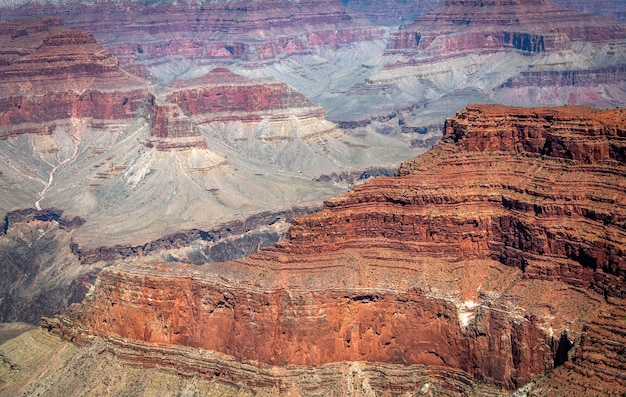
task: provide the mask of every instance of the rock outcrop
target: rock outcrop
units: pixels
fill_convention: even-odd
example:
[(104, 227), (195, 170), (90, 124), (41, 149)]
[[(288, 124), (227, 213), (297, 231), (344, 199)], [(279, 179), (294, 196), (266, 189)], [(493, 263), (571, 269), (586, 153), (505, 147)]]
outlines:
[(147, 94), (144, 81), (121, 70), (116, 58), (96, 42), (92, 34), (88, 32), (63, 28), (57, 18), (46, 18), (22, 23), (7, 22), (0, 26), (0, 41), (3, 47), (0, 63), (0, 117), (1, 137), (13, 136), (25, 133), (52, 133), (56, 124), (62, 124), (73, 118), (88, 118), (100, 120), (116, 120), (132, 118), (145, 100)]
[(263, 119), (282, 120), (287, 119), (292, 115), (299, 117), (324, 117), (324, 111), (290, 86), (280, 81), (263, 81), (250, 79), (236, 74), (224, 67), (214, 69), (204, 76), (188, 80), (179, 80), (169, 85), (172, 91), (166, 97), (166, 101), (178, 104), (186, 115), (191, 116), (200, 123), (233, 121), (250, 122), (257, 122)]
[[(72, 307), (65, 318), (45, 321), (48, 328), (84, 344), (94, 335), (135, 344), (142, 349), (184, 346), (217, 352), (276, 371), (296, 365), (315, 368), (337, 362), (366, 362), (382, 368), (412, 365), (427, 371), (411, 387), (390, 376), (380, 390), (416, 391), (431, 388), (451, 394), (469, 393), (475, 383), (509, 391), (548, 373), (558, 374), (565, 368), (583, 374), (592, 371), (618, 393), (626, 391), (624, 379), (623, 333), (619, 331), (621, 315), (607, 315), (624, 311), (626, 260), (624, 145), (626, 115), (621, 109), (605, 111), (579, 107), (526, 109), (486, 105), (468, 107), (446, 122), (443, 141), (432, 151), (402, 165), (399, 177), (381, 177), (327, 202), (324, 211), (294, 220), (286, 240), (247, 259), (201, 267), (170, 264), (127, 263), (101, 271), (94, 289), (81, 305)], [(145, 365), (175, 366), (176, 359), (162, 359), (167, 353), (130, 355)], [(206, 376), (237, 383), (242, 379), (212, 369)], [(263, 384), (280, 388), (279, 376), (264, 378)], [(249, 385), (261, 379), (250, 373)], [(535, 386), (549, 388), (551, 384), (539, 383)]]
[(191, 119), (187, 117), (179, 106), (174, 103), (161, 103), (151, 94), (147, 102), (145, 110), (145, 116), (150, 126), (151, 135), (151, 139), (146, 142), (147, 147), (154, 147), (158, 150), (164, 151), (168, 150), (197, 148), (202, 149), (207, 149), (207, 144), (205, 139), (201, 135), (197, 125)]
[(465, 1), (447, 0), (443, 5), (418, 18), (412, 23), (402, 26), (389, 42), (389, 52), (422, 53), (432, 60), (456, 56), (466, 51), (492, 51), (508, 48), (530, 53), (565, 50), (571, 47), (571, 41), (605, 42), (626, 37), (626, 29), (616, 22), (610, 23), (604, 18), (557, 7), (547, 0), (517, 1)]

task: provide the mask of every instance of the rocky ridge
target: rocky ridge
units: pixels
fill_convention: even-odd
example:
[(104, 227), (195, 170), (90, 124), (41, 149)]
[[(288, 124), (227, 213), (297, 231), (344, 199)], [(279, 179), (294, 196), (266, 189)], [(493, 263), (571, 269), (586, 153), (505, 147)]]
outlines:
[(180, 80), (168, 85), (173, 91), (166, 96), (167, 101), (178, 104), (186, 115), (192, 115), (200, 123), (232, 121), (250, 122), (270, 118), (275, 120), (286, 119), (293, 115), (297, 117), (310, 116), (324, 117), (323, 109), (313, 103), (298, 92), (281, 81), (256, 81), (236, 74), (225, 68), (216, 68), (204, 76), (188, 80)]
[[(625, 391), (622, 332), (618, 313), (624, 309), (626, 231), (624, 163), (625, 116), (621, 109), (606, 111), (577, 107), (527, 109), (485, 105), (468, 107), (446, 122), (444, 139), (435, 149), (403, 165), (399, 177), (381, 177), (327, 202), (324, 211), (294, 220), (286, 241), (243, 260), (199, 267), (165, 264), (129, 263), (104, 270), (83, 303), (72, 307), (66, 316), (45, 321), (46, 327), (79, 344), (90, 342), (92, 335), (165, 350), (153, 357), (133, 355), (145, 365), (174, 365), (165, 351), (178, 345), (222, 353), (240, 360), (278, 368), (292, 365), (316, 367), (338, 362), (369, 362), (371, 366), (423, 365), (427, 373), (410, 387), (386, 378), (387, 387), (414, 392), (428, 385), (449, 394), (468, 393), (475, 383), (510, 391), (546, 374), (552, 374), (528, 390), (548, 390), (563, 373), (593, 374), (601, 383), (560, 384), (566, 391), (597, 390)], [(236, 383), (239, 375), (211, 371), (208, 376)], [(279, 388), (279, 378), (268, 379), (269, 384)], [(606, 348), (606, 360), (594, 358)], [(254, 385), (256, 375), (248, 375), (247, 381)]]

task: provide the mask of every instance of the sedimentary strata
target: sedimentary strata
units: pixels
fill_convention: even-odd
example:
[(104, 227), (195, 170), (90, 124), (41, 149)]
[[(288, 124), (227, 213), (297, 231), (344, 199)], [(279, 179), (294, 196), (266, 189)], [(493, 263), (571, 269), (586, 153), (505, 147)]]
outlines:
[(72, 28), (91, 31), (116, 57), (140, 59), (150, 62), (162, 62), (163, 57), (226, 61), (272, 61), (279, 57), (295, 53), (304, 54), (319, 46), (340, 46), (362, 40), (371, 40), (381, 37), (386, 29), (374, 26), (365, 18), (357, 14), (348, 12), (339, 1), (306, 0), (302, 1), (255, 1), (248, 2), (222, 2), (177, 4), (166, 2), (149, 5), (139, 2), (132, 2), (123, 5), (107, 2), (92, 4), (55, 5), (47, 3), (12, 9), (7, 7), (6, 16), (25, 16), (56, 15), (62, 16), (65, 24)]
[(419, 17), (412, 23), (402, 26), (390, 40), (389, 49), (392, 53), (396, 50), (424, 51), (434, 57), (454, 56), (468, 50), (481, 51), (492, 51), (504, 48), (509, 48), (530, 53), (569, 49), (572, 41), (605, 42), (626, 37), (624, 27), (616, 22), (608, 23), (606, 18), (598, 17), (558, 7), (546, 0), (520, 1), (464, 1), (448, 0), (442, 5)]
[[(44, 322), (48, 328), (81, 344), (90, 342), (90, 335), (121, 340), (155, 349), (182, 346), (218, 352), (240, 360), (278, 369), (294, 365), (318, 368), (336, 362), (367, 362), (373, 366), (416, 365), (428, 370), (411, 388), (392, 377), (385, 378), (389, 387), (405, 391), (418, 391), (429, 382), (450, 394), (467, 393), (475, 383), (509, 391), (544, 375), (570, 369), (578, 372), (593, 371), (616, 392), (626, 392), (624, 378), (623, 333), (619, 332), (620, 313), (624, 309), (626, 261), (624, 152), (625, 116), (621, 109), (604, 111), (580, 107), (526, 109), (484, 105), (468, 107), (446, 122), (443, 142), (428, 153), (402, 165), (399, 177), (381, 177), (327, 202), (323, 211), (295, 220), (286, 240), (245, 260), (201, 266), (167, 264), (129, 263), (104, 270), (83, 304), (72, 307), (65, 317)], [(158, 354), (133, 357), (146, 365), (174, 366), (177, 359)], [(461, 373), (472, 382), (458, 382), (459, 378), (440, 374)], [(279, 388), (279, 377), (262, 380)], [(260, 380), (255, 373), (246, 377), (251, 384)], [(236, 383), (238, 375), (219, 374)], [(597, 359), (597, 352), (606, 350), (604, 360)], [(203, 376), (216, 377), (216, 371)], [(583, 387), (578, 382), (571, 390)]]
[(145, 82), (139, 78), (131, 75), (120, 68), (117, 59), (97, 43), (92, 34), (86, 31), (72, 30), (62, 27), (59, 18), (43, 18), (24, 22), (7, 22), (0, 25), (0, 41), (3, 47), (0, 65), (0, 138), (28, 133), (52, 134), (57, 125), (67, 125), (72, 118), (94, 119), (105, 121), (133, 118), (147, 96)]

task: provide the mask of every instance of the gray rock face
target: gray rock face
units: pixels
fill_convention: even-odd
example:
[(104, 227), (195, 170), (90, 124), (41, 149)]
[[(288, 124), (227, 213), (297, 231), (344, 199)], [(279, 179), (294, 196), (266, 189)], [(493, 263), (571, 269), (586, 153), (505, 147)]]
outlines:
[(70, 220), (62, 217), (60, 211), (50, 210), (46, 211), (28, 210), (8, 214), (5, 218), (3, 231), (0, 235), (0, 286), (0, 322), (27, 322), (33, 324), (38, 324), (42, 316), (65, 311), (70, 304), (81, 301), (91, 286), (100, 270), (100, 267), (82, 266), (75, 255), (71, 253), (71, 238), (73, 229), (82, 223), (79, 219)]

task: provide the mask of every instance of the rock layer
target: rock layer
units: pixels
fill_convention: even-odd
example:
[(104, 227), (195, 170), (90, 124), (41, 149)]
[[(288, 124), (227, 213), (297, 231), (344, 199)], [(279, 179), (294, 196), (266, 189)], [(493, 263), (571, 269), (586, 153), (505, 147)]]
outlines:
[(200, 123), (205, 123), (219, 121), (240, 121), (244, 122), (259, 121), (264, 118), (281, 119), (288, 119), (290, 115), (323, 117), (324, 111), (284, 82), (275, 81), (256, 81), (236, 74), (225, 68), (216, 68), (206, 75), (198, 78), (187, 80), (180, 80), (169, 85), (174, 91), (166, 96), (166, 100), (179, 105), (186, 115), (193, 116)]
[(116, 58), (96, 42), (92, 34), (88, 32), (62, 28), (57, 18), (46, 18), (22, 23), (5, 23), (0, 26), (0, 38), (5, 54), (0, 62), (0, 124), (3, 137), (31, 132), (38, 133), (51, 133), (57, 124), (61, 124), (72, 118), (89, 118), (103, 120), (131, 119), (141, 106), (147, 95), (144, 82), (120, 69)]
[(372, 25), (363, 17), (348, 12), (339, 1), (300, 0), (296, 1), (270, 1), (256, 0), (245, 2), (178, 3), (170, 2), (148, 5), (141, 2), (131, 2), (121, 5), (110, 2), (66, 6), (62, 5), (40, 4), (6, 11), (8, 16), (14, 13), (21, 16), (52, 15), (62, 15), (66, 25), (75, 29), (89, 30), (118, 57), (130, 57), (151, 62), (163, 62), (162, 57), (182, 57), (209, 60), (229, 61), (238, 60), (258, 62), (272, 60), (284, 55), (310, 52), (312, 48), (325, 45), (335, 47), (363, 40), (378, 38), (386, 31)]
[[(446, 122), (444, 140), (435, 149), (402, 166), (399, 177), (380, 177), (330, 201), (324, 211), (295, 220), (286, 241), (243, 260), (201, 267), (130, 263), (101, 271), (95, 288), (80, 306), (73, 306), (66, 319), (47, 322), (49, 328), (85, 344), (91, 335), (129, 339), (148, 346), (187, 346), (220, 352), (236, 358), (274, 366), (297, 365), (315, 366), (344, 361), (427, 366), (436, 379), (436, 368), (464, 373), (475, 382), (513, 390), (565, 363), (572, 345), (577, 346), (572, 366), (595, 371), (616, 391), (625, 391), (623, 357), (612, 353), (603, 361), (588, 352), (624, 345), (603, 312), (624, 310), (626, 262), (624, 143), (626, 117), (621, 110), (602, 111), (586, 108), (528, 109), (473, 105)], [(454, 387), (454, 380), (443, 380), (442, 389)], [(595, 343), (598, 334), (613, 342)], [(427, 386), (415, 383), (413, 391)], [(146, 357), (142, 362), (158, 364)]]
[(626, 31), (623, 26), (615, 22), (607, 24), (607, 19), (557, 7), (546, 0), (520, 1), (464, 1), (448, 0), (441, 6), (418, 18), (412, 23), (403, 26), (389, 41), (389, 52), (425, 52), (431, 60), (449, 56), (454, 56), (467, 51), (493, 51), (505, 48), (509, 48), (531, 53), (569, 49), (572, 41), (603, 42), (626, 38)]

